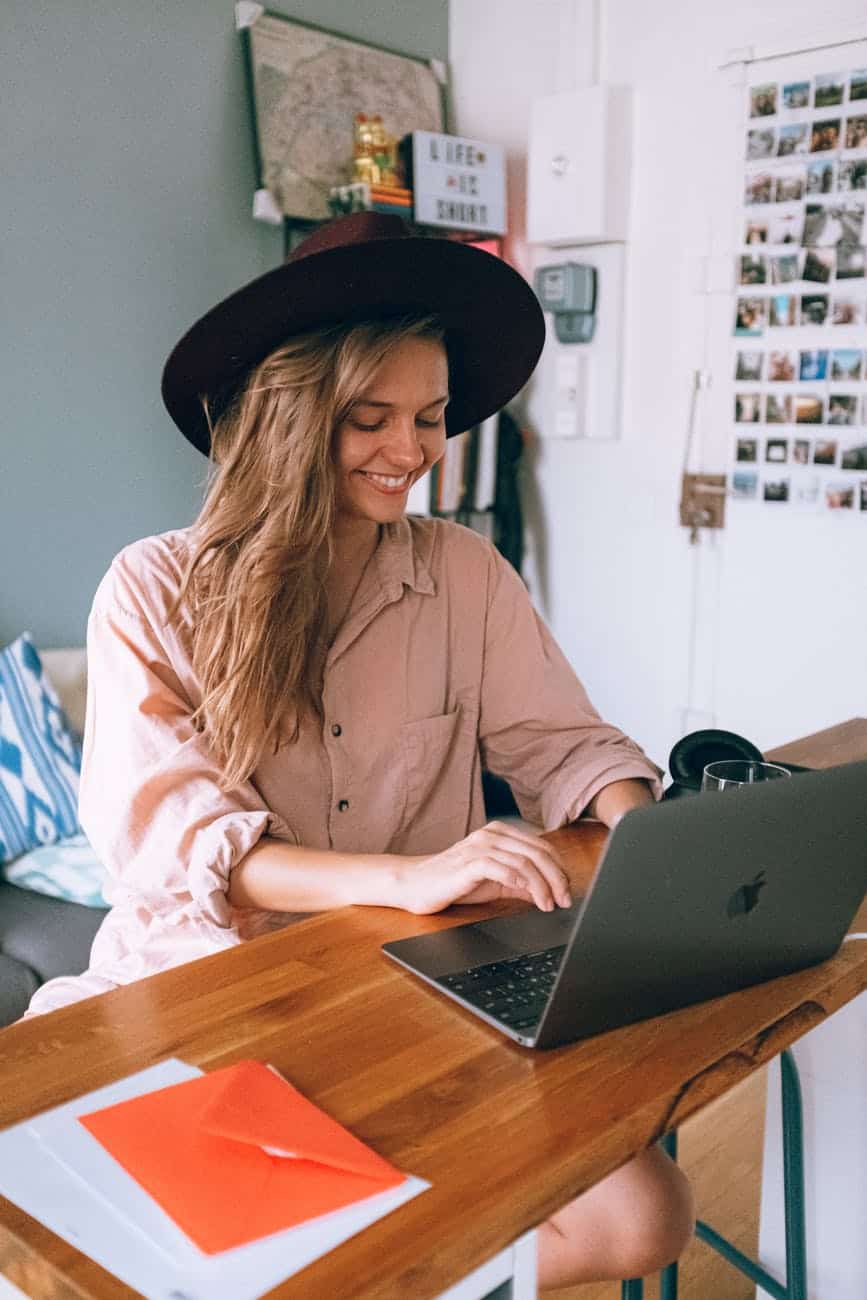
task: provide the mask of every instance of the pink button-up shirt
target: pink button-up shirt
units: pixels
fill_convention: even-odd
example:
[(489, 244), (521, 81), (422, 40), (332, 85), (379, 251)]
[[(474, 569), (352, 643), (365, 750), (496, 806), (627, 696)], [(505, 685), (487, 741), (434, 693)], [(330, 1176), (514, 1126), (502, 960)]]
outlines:
[(550, 830), (576, 818), (605, 784), (629, 777), (648, 779), (659, 793), (658, 770), (632, 741), (600, 719), (567, 661), (533, 608), (519, 576), (485, 539), (444, 520), (410, 519), (384, 526), (380, 542), (326, 659), (322, 723), (307, 720), (297, 741), (263, 757), (249, 782), (225, 794), (217, 784), (218, 765), (190, 719), (202, 696), (191, 665), (191, 620), (185, 607), (168, 626), (165, 615), (178, 590), (193, 530), (182, 529), (133, 543), (117, 556), (97, 591), (88, 625), (88, 697), (80, 797), (81, 823), (109, 873), (111, 909), (94, 941), (88, 972), (51, 981), (34, 995), (30, 1011), (45, 1011), (285, 925), (297, 916), (234, 908), (226, 898), (230, 871), (264, 834), (307, 847), (369, 853), (437, 853), (486, 822), (480, 774), (483, 765), (508, 779), (524, 818)]

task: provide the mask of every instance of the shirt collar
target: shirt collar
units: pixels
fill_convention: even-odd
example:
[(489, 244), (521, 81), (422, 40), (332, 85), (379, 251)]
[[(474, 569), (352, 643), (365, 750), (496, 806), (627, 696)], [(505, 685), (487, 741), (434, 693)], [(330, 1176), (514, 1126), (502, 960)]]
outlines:
[(421, 594), (435, 594), (436, 586), (429, 567), (432, 542), (432, 530), (416, 528), (405, 515), (400, 520), (384, 525), (379, 545), (375, 554), (382, 589), (389, 599), (399, 599), (404, 585)]
[(326, 669), (330, 669), (363, 632), (383, 607), (401, 600), (406, 586), (422, 594), (436, 594), (436, 586), (430, 571), (429, 562), (432, 543), (432, 531), (415, 526), (405, 517), (396, 522), (384, 525), (374, 557), (376, 568), (375, 580), (372, 572), (362, 579), (354, 609), (350, 610), (327, 655)]

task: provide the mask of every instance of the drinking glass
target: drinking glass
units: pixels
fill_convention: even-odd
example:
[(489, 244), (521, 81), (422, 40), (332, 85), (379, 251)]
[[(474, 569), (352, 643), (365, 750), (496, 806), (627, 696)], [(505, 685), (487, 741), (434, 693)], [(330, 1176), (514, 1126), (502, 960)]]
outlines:
[(784, 767), (771, 763), (737, 759), (713, 762), (704, 767), (701, 785), (702, 791), (727, 792), (738, 790), (754, 783), (790, 777), (790, 771)]

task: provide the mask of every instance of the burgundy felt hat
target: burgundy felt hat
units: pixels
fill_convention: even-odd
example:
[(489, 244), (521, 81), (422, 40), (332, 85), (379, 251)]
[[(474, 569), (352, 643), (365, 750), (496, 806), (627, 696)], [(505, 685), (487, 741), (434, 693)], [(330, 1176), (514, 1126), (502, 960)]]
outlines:
[(257, 363), (289, 337), (327, 325), (417, 313), (436, 314), (444, 324), (449, 358), (451, 399), (445, 413), (448, 435), (464, 431), (500, 409), (523, 387), (536, 365), (544, 342), (545, 326), (541, 306), (528, 283), (502, 260), (482, 250), (449, 239), (413, 235), (400, 217), (368, 211), (341, 217), (320, 226), (297, 247), (284, 264), (249, 283), (213, 308), (187, 331), (170, 354), (162, 376), (162, 396), (170, 415), (186, 438), (206, 455), (210, 449), (210, 436), (201, 401), (202, 396), (225, 401)]

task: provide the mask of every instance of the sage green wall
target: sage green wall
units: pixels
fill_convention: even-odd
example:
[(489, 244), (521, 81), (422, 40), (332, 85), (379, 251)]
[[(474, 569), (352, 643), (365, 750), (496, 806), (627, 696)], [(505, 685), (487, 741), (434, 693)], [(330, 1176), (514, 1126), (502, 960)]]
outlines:
[[(28, 628), (42, 647), (82, 643), (92, 593), (115, 553), (129, 540), (189, 523), (199, 506), (206, 462), (181, 439), (162, 407), (158, 381), (167, 352), (186, 327), (223, 295), (278, 263), (283, 250), (279, 231), (252, 221), (250, 210), (255, 181), (241, 47), (230, 0), (5, 0), (0, 7), (0, 231), (0, 645)], [(287, 0), (277, 11), (407, 53), (447, 59), (449, 0)]]

